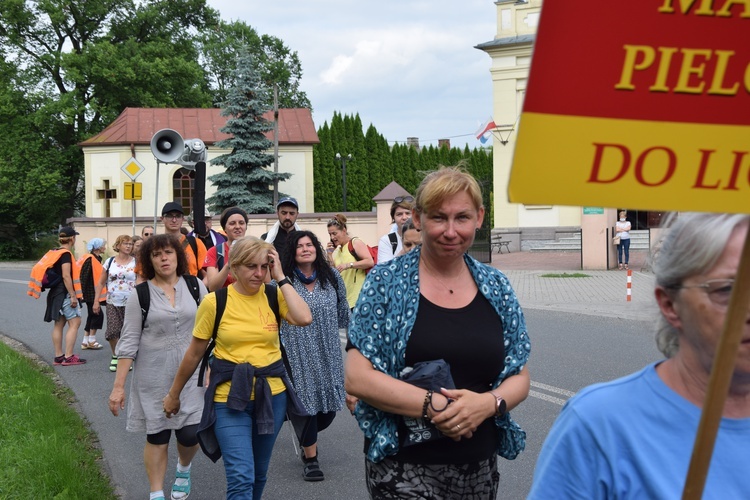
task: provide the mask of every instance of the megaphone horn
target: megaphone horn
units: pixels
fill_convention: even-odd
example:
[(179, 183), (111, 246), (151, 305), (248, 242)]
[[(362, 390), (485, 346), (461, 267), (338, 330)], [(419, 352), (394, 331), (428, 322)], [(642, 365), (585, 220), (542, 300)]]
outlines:
[(184, 152), (185, 146), (184, 142), (180, 134), (176, 131), (172, 129), (162, 129), (155, 133), (150, 142), (151, 151), (156, 158), (163, 163), (172, 163), (179, 159)]

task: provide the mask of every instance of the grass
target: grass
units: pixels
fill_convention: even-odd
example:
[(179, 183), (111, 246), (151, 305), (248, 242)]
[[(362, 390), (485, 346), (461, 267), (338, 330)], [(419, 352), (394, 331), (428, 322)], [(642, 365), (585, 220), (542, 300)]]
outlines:
[(48, 366), (41, 367), (0, 341), (0, 444), (0, 499), (111, 499), (116, 497), (108, 477), (103, 473), (99, 462), (101, 454), (96, 444), (96, 436), (88, 428), (86, 423), (71, 406), (74, 398), (70, 391), (55, 384), (52, 377), (54, 371)]
[(541, 277), (548, 278), (584, 278), (591, 276), (583, 273), (549, 273), (541, 275)]

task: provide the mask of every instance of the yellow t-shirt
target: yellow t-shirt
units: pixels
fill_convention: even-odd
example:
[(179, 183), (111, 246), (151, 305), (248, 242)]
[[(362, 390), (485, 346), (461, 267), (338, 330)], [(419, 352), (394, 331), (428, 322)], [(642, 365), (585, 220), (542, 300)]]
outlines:
[[(213, 354), (216, 358), (239, 364), (247, 362), (258, 368), (267, 366), (281, 359), (279, 328), (274, 313), (269, 306), (263, 284), (257, 294), (249, 296), (242, 295), (232, 286), (228, 287), (227, 304), (217, 333), (216, 344)], [(216, 312), (216, 298), (213, 292), (204, 297), (198, 309), (193, 334), (197, 338), (207, 340), (211, 338)], [(214, 402), (226, 402), (231, 384), (229, 380), (216, 388)], [(268, 380), (273, 396), (286, 390), (283, 382), (279, 377), (269, 377)], [(288, 307), (280, 290), (277, 288), (280, 316), (284, 319), (288, 312)]]
[[(340, 273), (344, 282), (347, 294), (347, 300), (350, 309), (355, 306), (366, 276), (366, 271), (361, 269), (352, 268), (346, 269)], [(347, 264), (351, 262), (356, 263), (357, 259), (348, 251), (348, 244), (339, 247), (335, 249), (332, 255), (333, 260), (336, 266), (343, 264)]]

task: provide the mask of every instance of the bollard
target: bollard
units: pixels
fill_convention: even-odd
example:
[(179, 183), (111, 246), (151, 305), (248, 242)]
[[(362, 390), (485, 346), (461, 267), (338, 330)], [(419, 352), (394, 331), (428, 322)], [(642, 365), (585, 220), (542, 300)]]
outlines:
[(627, 284), (626, 301), (630, 302), (631, 301), (632, 289), (632, 270), (628, 269), (627, 272)]

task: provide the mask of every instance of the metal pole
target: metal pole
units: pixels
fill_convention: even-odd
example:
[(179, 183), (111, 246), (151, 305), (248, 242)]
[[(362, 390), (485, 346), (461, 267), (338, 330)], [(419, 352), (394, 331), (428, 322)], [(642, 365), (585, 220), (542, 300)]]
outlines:
[(157, 223), (158, 205), (158, 197), (159, 175), (159, 168), (160, 162), (157, 157), (156, 166), (156, 174), (155, 197), (154, 221), (153, 225), (154, 229), (154, 234), (156, 234)]
[(132, 234), (134, 235), (138, 234), (136, 232), (136, 226), (135, 222), (136, 216), (135, 212), (136, 208), (136, 201), (134, 198), (132, 201)]
[(342, 179), (343, 183), (342, 187), (343, 203), (343, 212), (347, 212), (347, 198), (346, 175), (346, 164), (347, 158), (342, 156), (341, 160), (342, 164)]

